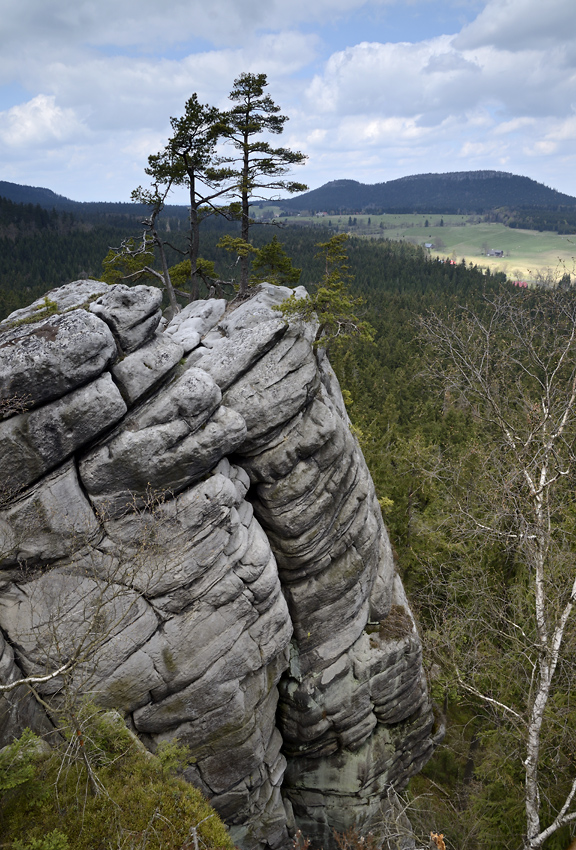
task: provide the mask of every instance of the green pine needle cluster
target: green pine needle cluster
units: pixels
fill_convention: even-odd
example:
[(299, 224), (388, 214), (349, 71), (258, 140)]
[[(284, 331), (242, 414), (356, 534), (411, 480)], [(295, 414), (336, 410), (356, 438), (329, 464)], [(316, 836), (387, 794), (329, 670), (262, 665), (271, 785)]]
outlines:
[(293, 293), (289, 298), (276, 308), (286, 316), (299, 318), (306, 322), (317, 322), (315, 345), (328, 349), (356, 337), (369, 343), (373, 340), (374, 331), (371, 325), (360, 316), (364, 303), (363, 299), (352, 295), (349, 285), (351, 278), (345, 245), (348, 234), (337, 234), (324, 243), (318, 243), (319, 252), (317, 256), (323, 259), (325, 268), (322, 281), (308, 298), (299, 298)]

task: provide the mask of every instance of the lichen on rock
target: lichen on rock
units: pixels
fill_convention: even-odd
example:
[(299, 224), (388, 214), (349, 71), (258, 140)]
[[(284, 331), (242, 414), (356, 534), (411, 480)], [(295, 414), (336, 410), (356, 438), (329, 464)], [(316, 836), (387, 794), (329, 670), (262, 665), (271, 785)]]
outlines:
[[(43, 702), (56, 708), (73, 690), (117, 710), (149, 749), (175, 737), (188, 745), (192, 757), (185, 776), (209, 797), (243, 850), (286, 847), (295, 827), (329, 847), (333, 829), (372, 827), (389, 788), (401, 787), (431, 754), (433, 717), (422, 669), (420, 643), (398, 575), (369, 472), (347, 418), (338, 383), (324, 353), (313, 346), (314, 329), (272, 311), (291, 291), (262, 283), (253, 297), (234, 308), (222, 301), (195, 302), (160, 329), (159, 291), (149, 287), (109, 287), (95, 281), (80, 281), (49, 293), (57, 312), (31, 325), (26, 310), (0, 324), (0, 376), (8, 399), (20, 381), (31, 399), (29, 410), (5, 409), (0, 460), (5, 490), (0, 517), (0, 676), (3, 681), (72, 664), (66, 674), (37, 687)], [(49, 715), (21, 688), (0, 698), (0, 742), (7, 742), (26, 725), (49, 728)]]

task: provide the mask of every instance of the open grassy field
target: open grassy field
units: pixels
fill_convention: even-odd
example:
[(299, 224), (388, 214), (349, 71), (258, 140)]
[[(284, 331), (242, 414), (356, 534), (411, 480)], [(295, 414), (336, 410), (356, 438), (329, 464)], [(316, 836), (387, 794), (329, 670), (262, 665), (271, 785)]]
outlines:
[[(504, 271), (508, 276), (523, 279), (533, 279), (537, 274), (557, 273), (562, 274), (566, 271), (572, 271), (576, 254), (576, 236), (559, 235), (554, 233), (512, 229), (500, 224), (483, 222), (462, 224), (453, 220), (457, 217), (446, 216), (442, 227), (437, 225), (425, 228), (419, 223), (398, 222), (394, 228), (383, 231), (388, 238), (405, 239), (421, 244), (432, 242), (435, 246), (431, 253), (447, 256), (484, 266), (488, 265), (494, 270)], [(486, 251), (491, 249), (504, 251), (503, 258), (486, 257)]]
[[(484, 222), (480, 216), (448, 215), (403, 215), (388, 214), (369, 216), (300, 216), (284, 219), (287, 223), (328, 226), (357, 236), (405, 240), (421, 245), (432, 242), (431, 254), (490, 267), (494, 271), (502, 271), (512, 278), (531, 280), (540, 275), (563, 275), (566, 271), (575, 274), (576, 235), (568, 236), (554, 233), (512, 229), (501, 224)], [(486, 252), (491, 249), (501, 250), (505, 253), (502, 258), (487, 257)]]

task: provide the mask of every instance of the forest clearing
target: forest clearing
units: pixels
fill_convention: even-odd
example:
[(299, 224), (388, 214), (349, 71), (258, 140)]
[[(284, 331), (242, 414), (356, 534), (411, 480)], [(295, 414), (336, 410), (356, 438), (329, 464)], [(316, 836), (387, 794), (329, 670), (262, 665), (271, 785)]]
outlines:
[[(423, 246), (431, 242), (435, 247), (429, 249), (431, 256), (445, 257), (491, 269), (491, 273), (502, 272), (512, 279), (537, 280), (543, 277), (557, 277), (572, 271), (576, 252), (576, 235), (565, 235), (552, 232), (511, 228), (501, 223), (484, 221), (481, 215), (428, 214), (388, 214), (379, 215), (335, 216), (301, 215), (279, 220), (286, 223), (313, 226), (331, 227), (337, 231), (367, 238), (383, 238)], [(281, 209), (274, 207), (264, 207), (263, 211), (256, 210), (256, 217), (260, 219), (264, 210), (271, 209), (276, 216)], [(489, 250), (505, 252), (502, 257), (485, 256)]]

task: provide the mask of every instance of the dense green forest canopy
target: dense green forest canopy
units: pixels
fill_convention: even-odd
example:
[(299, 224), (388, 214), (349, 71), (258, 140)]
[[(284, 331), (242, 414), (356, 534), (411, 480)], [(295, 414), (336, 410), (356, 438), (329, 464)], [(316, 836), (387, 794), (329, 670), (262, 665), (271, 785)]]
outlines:
[(513, 229), (520, 229), (555, 232), (559, 234), (576, 234), (576, 207), (559, 205), (558, 207), (542, 208), (535, 206), (525, 206), (514, 208), (508, 206), (496, 208), (484, 216), (485, 221), (500, 222)]
[[(0, 316), (4, 317), (52, 288), (82, 277), (100, 278), (103, 272), (102, 262), (110, 247), (118, 246), (127, 235), (138, 237), (142, 230), (140, 209), (128, 206), (132, 214), (101, 218), (99, 223), (87, 221), (70, 212), (48, 211), (37, 205), (16, 203), (0, 198)], [(377, 293), (396, 288), (401, 291), (445, 289), (445, 281), (455, 276), (454, 268), (441, 262), (430, 262), (423, 251), (415, 247), (377, 240), (369, 241), (351, 239), (349, 245), (351, 272), (355, 280), (354, 286), (372, 301)], [(276, 236), (295, 265), (302, 268), (300, 283), (310, 285), (318, 281), (322, 272), (321, 261), (315, 257), (317, 243), (330, 239), (331, 231), (327, 228), (282, 227), (260, 224), (253, 226), (253, 243), (258, 249)], [(235, 258), (216, 245), (225, 233), (238, 233), (239, 224), (215, 216), (203, 222), (202, 255), (215, 261), (217, 273), (227, 280), (234, 271)], [(174, 249), (168, 249), (169, 264), (179, 263), (183, 257), (176, 249), (184, 250), (187, 226), (184, 220), (172, 214), (173, 208), (168, 207), (162, 217), (162, 226)], [(466, 270), (465, 278), (475, 281), (474, 286), (484, 279), (481, 270)]]
[[(345, 394), (352, 423), (359, 438), (372, 475), (406, 587), (418, 611), (434, 697), (449, 717), (447, 741), (408, 792), (413, 822), (423, 830), (444, 831), (452, 848), (466, 847), (470, 850), (515, 850), (522, 845), (524, 776), (517, 743), (471, 694), (465, 700), (442, 666), (438, 617), (452, 599), (465, 610), (475, 610), (469, 586), (459, 584), (462, 577), (482, 578), (506, 594), (519, 593), (524, 579), (516, 561), (498, 545), (479, 553), (472, 540), (455, 539), (450, 527), (450, 493), (445, 472), (449, 465), (473, 458), (489, 438), (470, 406), (456, 404), (431, 378), (425, 367), (425, 349), (418, 333), (418, 318), (432, 311), (443, 316), (456, 315), (464, 305), (482, 314), (487, 298), (514, 291), (502, 274), (493, 275), (464, 262), (455, 264), (431, 259), (423, 249), (407, 243), (350, 238), (346, 244), (353, 296), (365, 299), (361, 315), (375, 330), (374, 339), (338, 345), (330, 353)], [(67, 211), (48, 212), (31, 204), (0, 203), (0, 317), (56, 286), (82, 276), (101, 277), (103, 256), (129, 234), (139, 234), (139, 215), (113, 218), (99, 224), (78, 219)], [(329, 229), (254, 225), (252, 239), (257, 249), (277, 238), (295, 266), (302, 269), (300, 282), (312, 289), (322, 278), (323, 266), (316, 246), (333, 236)], [(572, 756), (565, 752), (562, 736), (553, 732), (543, 768), (545, 819), (564, 793)], [(212, 259), (223, 278), (232, 275), (233, 257), (216, 245), (223, 234), (237, 232), (238, 225), (216, 217), (204, 222), (202, 256)], [(175, 248), (186, 243), (186, 222), (169, 212), (163, 221)], [(553, 709), (569, 729), (576, 726), (570, 694), (561, 690)], [(567, 827), (546, 843), (547, 850), (563, 850), (571, 837)], [(501, 648), (486, 638), (481, 649), (498, 667)], [(514, 293), (521, 303), (539, 293)], [(572, 522), (572, 507), (562, 519), (567, 529)], [(178, 263), (182, 257), (172, 248), (170, 263)], [(474, 468), (468, 468), (469, 479), (474, 482)]]

